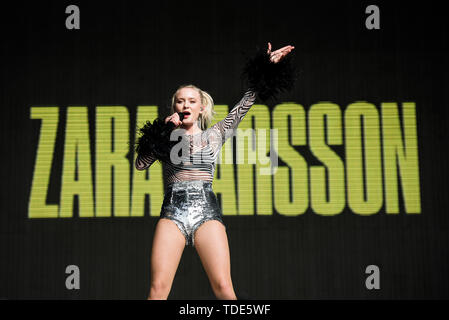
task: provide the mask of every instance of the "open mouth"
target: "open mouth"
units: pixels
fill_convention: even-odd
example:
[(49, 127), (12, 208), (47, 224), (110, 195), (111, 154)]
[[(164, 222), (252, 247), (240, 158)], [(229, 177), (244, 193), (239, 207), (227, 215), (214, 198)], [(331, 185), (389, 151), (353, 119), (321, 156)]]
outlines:
[(184, 112), (182, 113), (184, 113), (184, 117), (186, 117), (190, 116), (190, 112), (186, 111)]

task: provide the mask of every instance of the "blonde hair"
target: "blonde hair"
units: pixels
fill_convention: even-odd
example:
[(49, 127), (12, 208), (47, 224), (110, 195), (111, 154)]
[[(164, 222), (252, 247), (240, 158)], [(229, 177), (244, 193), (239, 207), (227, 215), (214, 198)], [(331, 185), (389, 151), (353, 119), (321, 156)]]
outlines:
[(175, 113), (175, 102), (176, 96), (179, 91), (184, 88), (190, 88), (196, 90), (199, 94), (201, 99), (201, 103), (204, 107), (203, 111), (199, 115), (198, 120), (199, 124), (198, 125), (201, 130), (206, 130), (212, 121), (216, 113), (214, 109), (214, 102), (210, 94), (191, 84), (181, 85), (176, 91), (173, 95), (171, 101), (171, 113)]

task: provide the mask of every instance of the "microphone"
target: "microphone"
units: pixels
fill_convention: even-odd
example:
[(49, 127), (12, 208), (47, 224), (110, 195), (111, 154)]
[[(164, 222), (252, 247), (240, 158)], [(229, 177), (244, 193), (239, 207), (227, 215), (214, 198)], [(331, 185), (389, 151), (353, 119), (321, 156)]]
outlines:
[[(167, 121), (166, 127), (167, 131), (171, 131), (175, 128), (175, 124), (174, 123), (169, 121), (168, 123)], [(185, 116), (186, 115), (182, 112), (177, 112), (179, 116), (181, 122), (182, 120), (183, 122), (183, 120)]]

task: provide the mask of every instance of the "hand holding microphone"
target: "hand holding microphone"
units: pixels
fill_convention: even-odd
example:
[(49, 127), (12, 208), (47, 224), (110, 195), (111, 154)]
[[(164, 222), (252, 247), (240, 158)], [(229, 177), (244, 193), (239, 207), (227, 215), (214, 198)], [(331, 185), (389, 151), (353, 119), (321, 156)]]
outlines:
[(172, 130), (176, 127), (180, 126), (182, 123), (183, 118), (184, 120), (184, 113), (180, 112), (175, 112), (175, 113), (169, 116), (165, 119), (165, 122), (170, 131), (171, 130)]

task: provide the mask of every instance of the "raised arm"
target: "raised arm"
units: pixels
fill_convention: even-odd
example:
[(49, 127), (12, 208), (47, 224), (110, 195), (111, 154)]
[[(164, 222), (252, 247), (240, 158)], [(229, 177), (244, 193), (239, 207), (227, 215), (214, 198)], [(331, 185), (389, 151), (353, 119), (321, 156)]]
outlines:
[(142, 156), (138, 155), (135, 161), (135, 166), (137, 170), (144, 170), (151, 166), (157, 159), (150, 155), (146, 156)]
[(224, 119), (218, 122), (211, 127), (211, 130), (215, 144), (217, 147), (221, 147), (230, 136), (232, 136), (234, 131), (247, 113), (256, 100), (256, 93), (250, 89), (245, 92), (243, 97), (233, 108)]
[(231, 136), (237, 127), (256, 100), (256, 93), (263, 101), (275, 95), (280, 91), (291, 86), (293, 79), (293, 72), (288, 62), (278, 63), (294, 49), (290, 44), (272, 52), (272, 47), (269, 41), (266, 52), (260, 52), (248, 62), (244, 69), (244, 73), (248, 75), (248, 88), (243, 97), (234, 107), (225, 118), (211, 127), (210, 143), (214, 147), (215, 151)]

